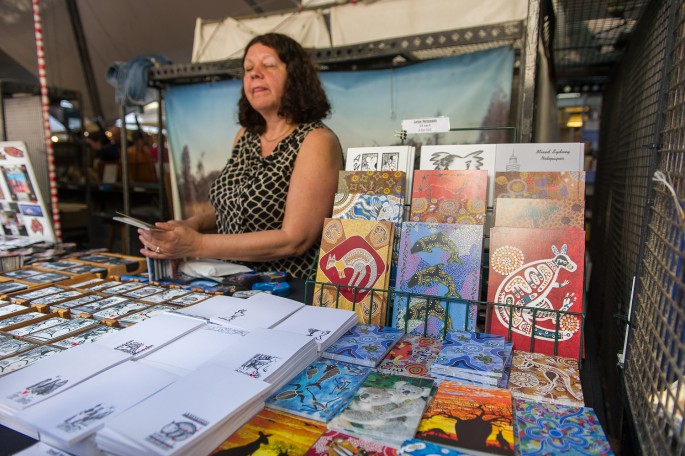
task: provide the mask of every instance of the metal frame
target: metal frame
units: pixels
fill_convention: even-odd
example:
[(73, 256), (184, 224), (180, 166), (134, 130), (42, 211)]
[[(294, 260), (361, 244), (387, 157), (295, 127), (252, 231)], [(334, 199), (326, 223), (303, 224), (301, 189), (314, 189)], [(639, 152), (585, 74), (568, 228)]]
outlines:
[[(685, 220), (679, 217), (675, 206), (685, 202), (685, 101), (682, 96), (685, 64), (680, 57), (685, 49), (685, 0), (652, 0), (634, 33), (632, 41), (608, 87), (604, 103), (593, 217), (590, 256), (593, 262), (588, 311), (590, 318), (599, 326), (605, 400), (608, 409), (606, 426), (610, 435), (621, 436), (624, 446), (640, 454), (685, 454), (684, 406), (680, 398), (685, 392)], [(654, 171), (662, 171), (671, 182), (675, 196), (664, 185), (653, 183)], [(618, 359), (622, 372), (615, 368), (617, 354), (623, 356)], [(627, 338), (626, 352), (622, 354), (624, 338)]]
[[(312, 57), (322, 70), (353, 70), (391, 68), (426, 60), (463, 54), (510, 44), (520, 53), (523, 68), (516, 68), (512, 91), (512, 126), (517, 128), (521, 136), (516, 141), (532, 140), (534, 120), (535, 79), (537, 63), (537, 46), (539, 30), (539, 21), (516, 21), (395, 38), (353, 45), (310, 50)], [(162, 89), (168, 85), (208, 82), (226, 79), (236, 79), (242, 77), (241, 60), (235, 59), (214, 62), (164, 65), (150, 69), (149, 85)], [(539, 0), (530, 0), (529, 17), (536, 17), (539, 13)]]

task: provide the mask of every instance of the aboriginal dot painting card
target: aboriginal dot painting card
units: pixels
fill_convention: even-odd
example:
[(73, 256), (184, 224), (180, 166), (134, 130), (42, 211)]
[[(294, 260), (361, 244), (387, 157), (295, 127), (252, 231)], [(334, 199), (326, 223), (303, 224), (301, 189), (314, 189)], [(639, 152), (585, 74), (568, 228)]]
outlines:
[(595, 412), (592, 408), (514, 400), (515, 414), (515, 428), (517, 436), (517, 447), (520, 456), (559, 454), (577, 454), (610, 455), (614, 454)]
[(454, 170), (416, 170), (414, 176), (411, 203), (410, 220), (417, 222), (428, 222), (484, 225), (487, 206), (487, 170), (468, 170), (464, 171)]
[[(477, 305), (470, 305), (461, 300), (478, 300), (480, 292), (481, 267), (483, 236), (483, 225), (462, 225), (416, 222), (406, 222), (402, 224), (400, 239), (400, 252), (396, 285), (396, 290), (412, 294), (395, 294), (392, 322), (393, 327), (402, 328), (413, 334), (434, 337), (441, 337), (445, 331), (460, 330), (475, 330)], [(429, 299), (415, 294), (451, 298), (448, 300)]]
[[(584, 275), (585, 231), (577, 229), (557, 229), (495, 227), (491, 229), (489, 263), (488, 302), (499, 304), (489, 308), (487, 332), (506, 336), (511, 332), (511, 340), (514, 344), (514, 349), (575, 358), (580, 358), (584, 305), (583, 299)], [(512, 306), (526, 306), (522, 310)]]
[(435, 338), (416, 336), (405, 334), (390, 351), (381, 362), (376, 369), (381, 373), (421, 377), (429, 377), (431, 367), (437, 358), (443, 342)]
[(326, 424), (285, 413), (265, 408), (235, 432), (210, 454), (215, 455), (251, 455), (255, 456), (290, 455), (303, 455), (326, 429)]
[(370, 220), (379, 220), (390, 221), (398, 223), (402, 221), (404, 209), (404, 199), (393, 195), (349, 193), (336, 193), (334, 200), (333, 214), (331, 218), (347, 219)]
[(536, 402), (543, 402), (576, 406), (581, 407), (585, 405), (577, 359), (515, 350), (513, 354), (511, 373), (508, 386), (514, 398), (528, 400)]
[(387, 195), (392, 195), (404, 198), (407, 186), (407, 173), (400, 171), (339, 171), (338, 190), (339, 193), (365, 193)]
[(585, 200), (577, 199), (560, 200), (556, 199), (510, 198), (497, 198), (495, 205), (495, 226), (530, 228), (574, 228), (583, 229), (585, 221)]
[(427, 145), (421, 147), (420, 160), (420, 170), (486, 170), (488, 174), (488, 185), (487, 196), (488, 206), (492, 207), (493, 201), (493, 197), (497, 144), (465, 144), (461, 145)]
[(347, 219), (326, 219), (324, 223), (313, 300), (313, 305), (355, 310), (359, 317), (360, 322), (383, 325), (386, 318), (388, 295), (389, 271), (394, 233), (394, 223), (385, 221), (345, 220)]
[(414, 171), (415, 157), (415, 147), (406, 145), (390, 146), (356, 147), (347, 149), (345, 169), (352, 171), (400, 171), (405, 172), (406, 178), (406, 193), (405, 197), (409, 200), (412, 184), (412, 179)]
[(348, 401), (373, 368), (366, 367), (321, 357), (311, 363), (288, 383), (266, 400), (266, 407), (325, 423), (329, 421)]
[(496, 172), (495, 180), (494, 198), (524, 198), (547, 199), (562, 199), (585, 200), (585, 172), (581, 171), (557, 172)]
[[(404, 209), (404, 199), (393, 195), (361, 194), (337, 193), (334, 200), (333, 218), (346, 219), (369, 220), (379, 220), (390, 221), (396, 223), (394, 231), (396, 235), (399, 231), (399, 224), (403, 221)], [(390, 278), (389, 285), (394, 286), (396, 274), (399, 251), (399, 236), (394, 236), (390, 269)]]

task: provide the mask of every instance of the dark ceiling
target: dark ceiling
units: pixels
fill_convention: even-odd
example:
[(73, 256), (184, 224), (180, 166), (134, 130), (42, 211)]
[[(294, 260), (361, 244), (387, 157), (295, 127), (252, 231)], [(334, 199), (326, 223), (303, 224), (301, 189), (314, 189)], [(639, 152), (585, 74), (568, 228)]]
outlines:
[[(546, 21), (555, 31), (549, 44), (552, 50), (551, 57), (556, 78), (560, 91), (586, 92), (601, 91), (606, 83), (629, 42), (633, 33), (649, 2), (648, 0), (542, 0), (541, 10), (545, 19), (545, 12), (552, 8), (554, 16), (548, 16)], [(547, 41), (545, 29), (546, 25), (542, 25), (543, 40)]]

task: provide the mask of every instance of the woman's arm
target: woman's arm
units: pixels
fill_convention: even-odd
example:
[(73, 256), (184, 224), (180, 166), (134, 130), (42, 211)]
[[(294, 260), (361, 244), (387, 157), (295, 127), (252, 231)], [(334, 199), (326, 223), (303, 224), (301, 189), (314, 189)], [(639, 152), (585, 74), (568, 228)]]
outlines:
[[(157, 223), (157, 226), (167, 231), (141, 233), (141, 242), (151, 250), (140, 250), (144, 255), (156, 258), (176, 258), (189, 257), (212, 258), (241, 261), (267, 261), (304, 254), (321, 236), (324, 218), (331, 215), (333, 200), (337, 187), (338, 174), (343, 165), (340, 145), (337, 138), (329, 129), (317, 129), (308, 134), (303, 142), (294, 166), (287, 197), (282, 229), (240, 234), (199, 234), (194, 225), (186, 226), (180, 222)], [(160, 253), (153, 252), (159, 246)]]

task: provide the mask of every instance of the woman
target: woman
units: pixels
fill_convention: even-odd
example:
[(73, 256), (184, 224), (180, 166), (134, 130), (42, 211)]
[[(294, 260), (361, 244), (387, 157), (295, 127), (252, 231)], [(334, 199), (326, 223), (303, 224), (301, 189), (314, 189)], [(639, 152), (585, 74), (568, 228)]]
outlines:
[(299, 44), (285, 35), (271, 33), (256, 37), (247, 44), (243, 60), (243, 89), (239, 104), (239, 120), (242, 127), (234, 140), (232, 157), (210, 189), (210, 198), (214, 211), (195, 215), (183, 221), (159, 222), (155, 225), (163, 231), (139, 231), (140, 239), (145, 247), (140, 253), (151, 258), (165, 259), (191, 257), (224, 259), (245, 264), (257, 270), (284, 270), (294, 277), (304, 278), (315, 259), (325, 217), (330, 216), (339, 172), (342, 168), (342, 152), (337, 136), (320, 121), (330, 113), (330, 106), (309, 56)]

